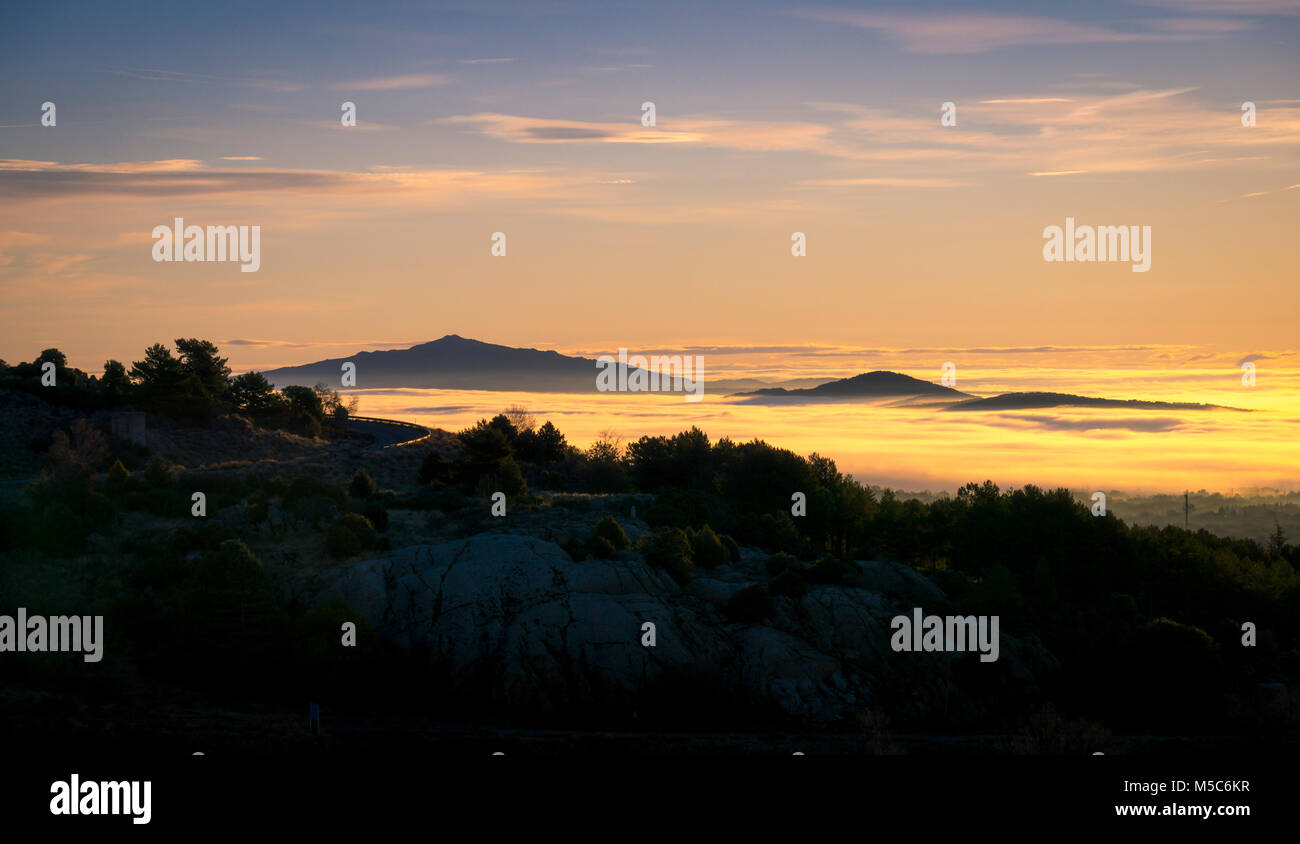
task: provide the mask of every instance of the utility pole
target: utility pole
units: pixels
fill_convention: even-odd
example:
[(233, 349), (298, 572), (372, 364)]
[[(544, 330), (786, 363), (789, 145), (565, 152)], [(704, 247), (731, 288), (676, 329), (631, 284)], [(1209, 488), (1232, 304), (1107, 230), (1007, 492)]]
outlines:
[(1189, 529), (1189, 495), (1187, 490), (1185, 490), (1184, 502), (1185, 520), (1185, 530)]

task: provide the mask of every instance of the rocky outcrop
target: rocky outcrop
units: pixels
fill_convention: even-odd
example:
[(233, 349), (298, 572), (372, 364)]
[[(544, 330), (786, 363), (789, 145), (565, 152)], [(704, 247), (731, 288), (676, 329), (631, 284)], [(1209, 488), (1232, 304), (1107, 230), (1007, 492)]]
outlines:
[[(851, 717), (869, 708), (884, 682), (914, 684), (918, 706), (955, 705), (948, 661), (977, 659), (973, 654), (894, 654), (889, 647), (890, 619), (920, 602), (937, 608), (947, 599), (939, 588), (908, 567), (882, 562), (861, 563), (853, 586), (813, 585), (801, 599), (775, 598), (773, 615), (760, 625), (729, 622), (722, 608), (734, 591), (763, 579), (752, 562), (704, 572), (684, 589), (630, 551), (616, 559), (575, 561), (557, 544), (527, 535), (482, 534), (447, 544), (412, 546), (337, 568), (316, 585), (316, 604), (340, 599), (362, 615), (379, 634), (404, 647), (423, 649), (458, 684), (488, 683), (490, 694), (499, 701), (553, 712), (576, 706), (622, 702), (631, 707), (666, 677), (695, 679), (757, 707), (770, 707), (803, 720), (827, 723)], [(1004, 634), (1000, 663), (983, 667), (1019, 688), (1032, 688), (1039, 673), (1052, 669), (1053, 661), (1035, 640), (1017, 641)], [(655, 646), (642, 645), (643, 623), (655, 624)], [(961, 703), (967, 710), (979, 710), (978, 699)]]

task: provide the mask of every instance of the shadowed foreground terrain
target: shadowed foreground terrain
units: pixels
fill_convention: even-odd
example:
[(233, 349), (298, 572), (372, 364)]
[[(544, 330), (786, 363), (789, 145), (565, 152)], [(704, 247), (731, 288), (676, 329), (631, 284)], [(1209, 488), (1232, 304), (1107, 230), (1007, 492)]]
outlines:
[[(490, 739), (540, 749), (784, 751), (789, 740), (856, 753), (1152, 753), (1211, 748), (1269, 752), (1295, 744), (1299, 550), (1280, 533), (1268, 543), (1096, 517), (1067, 491), (968, 484), (955, 496), (905, 500), (845, 477), (827, 457), (798, 455), (760, 442), (713, 441), (701, 430), (575, 449), (556, 428), (515, 409), (455, 434), (348, 421), (347, 411), (305, 417), (146, 411), (144, 445), (115, 438), (108, 411), (46, 401), (31, 390), (0, 390), (10, 419), (10, 483), (0, 490), (0, 589), (4, 612), (105, 616), (104, 660), (85, 664), (79, 654), (9, 653), (0, 701), (4, 738), (91, 747), (122, 742), (260, 748), (316, 742), (326, 747), (383, 747), (409, 740), (456, 747)], [(891, 647), (891, 619), (920, 607), (926, 614), (999, 616), (998, 659), (985, 662), (978, 653), (898, 652)], [(305, 732), (309, 702), (326, 712), (321, 737)], [(343, 646), (344, 625), (356, 625), (355, 646)], [(1245, 623), (1255, 625), (1257, 642), (1243, 646)], [(806, 499), (806, 516), (791, 509), (795, 492)]]

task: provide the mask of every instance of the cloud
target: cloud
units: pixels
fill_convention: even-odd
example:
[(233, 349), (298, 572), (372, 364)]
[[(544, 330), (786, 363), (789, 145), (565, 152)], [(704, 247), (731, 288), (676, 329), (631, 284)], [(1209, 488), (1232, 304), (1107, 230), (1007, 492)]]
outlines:
[(1158, 7), (1174, 11), (1202, 14), (1217, 14), (1246, 15), (1250, 16), (1284, 14), (1291, 15), (1300, 14), (1300, 0), (1129, 0), (1137, 4)]
[(508, 63), (518, 61), (517, 57), (495, 57), (493, 58), (487, 58), (465, 59), (459, 61), (463, 64), (489, 64)]
[(993, 99), (979, 100), (980, 104), (1026, 104), (1059, 103), (1072, 102), (1073, 98), (1047, 97), (1028, 97), (1024, 98), (1013, 98)]
[(283, 92), (294, 92), (304, 90), (307, 86), (282, 80), (252, 77), (239, 77), (223, 76), (157, 69), (112, 69), (105, 72), (150, 81), (158, 81), (218, 85), (226, 86), (232, 83), (246, 86)]
[(1025, 423), (1029, 426), (1058, 431), (1082, 431), (1119, 429), (1148, 433), (1158, 433), (1176, 430), (1184, 425), (1184, 421), (1174, 417), (1128, 417), (1106, 418), (1073, 418), (1049, 415), (1027, 414), (999, 414), (999, 417), (1013, 423)]
[(362, 349), (379, 347), (384, 349), (401, 348), (408, 348), (416, 344), (408, 341), (371, 341), (311, 342), (265, 339), (234, 338), (224, 341), (223, 345), (253, 348), (282, 348), (295, 349), (328, 348)]
[(566, 179), (532, 171), (420, 170), (389, 169), (377, 172), (265, 169), (253, 170), (205, 169), (202, 162), (191, 160), (172, 160), (99, 164), (60, 164), (56, 162), (0, 159), (0, 197), (16, 200), (89, 197), (234, 196), (265, 193), (332, 194), (354, 197), (370, 195), (380, 198), (445, 198), (468, 194), (485, 194), (501, 196), (537, 196), (553, 194), (562, 184), (578, 184), (582, 179)]
[(1125, 31), (1067, 19), (993, 13), (944, 11), (940, 13), (859, 11), (828, 9), (808, 9), (789, 12), (794, 16), (817, 21), (840, 24), (881, 33), (911, 52), (945, 54), (969, 54), (1017, 46), (1200, 40), (1247, 27), (1246, 23), (1208, 22), (1182, 30), (1168, 21), (1145, 22), (1146, 31)]
[(341, 82), (331, 86), (337, 90), (376, 91), (397, 90), (431, 87), (447, 84), (450, 80), (449, 76), (438, 74), (407, 74), (393, 76)]
[(965, 183), (956, 180), (943, 178), (869, 177), (849, 178), (809, 180), (799, 183), (804, 185), (845, 187), (862, 186), (912, 187), (952, 187), (963, 186)]
[(233, 161), (257, 161), (264, 160), (259, 156), (221, 156), (222, 160)]
[(538, 118), (492, 113), (478, 113), (441, 118), (435, 122), (476, 127), (487, 136), (514, 143), (545, 143), (596, 142), (654, 144), (699, 142), (702, 137), (694, 133), (676, 130), (643, 127), (638, 119), (623, 123), (606, 123)]

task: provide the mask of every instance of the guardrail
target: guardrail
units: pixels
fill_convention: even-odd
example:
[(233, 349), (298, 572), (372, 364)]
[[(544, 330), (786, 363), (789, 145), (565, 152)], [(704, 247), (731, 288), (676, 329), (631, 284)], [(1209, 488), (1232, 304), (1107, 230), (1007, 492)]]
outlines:
[(413, 423), (397, 420), (350, 415), (348, 421), (366, 422), (389, 425), (423, 432), (422, 436), (409, 440), (382, 446), (380, 450), (399, 446), (403, 446), (421, 442), (432, 437), (432, 429)]

